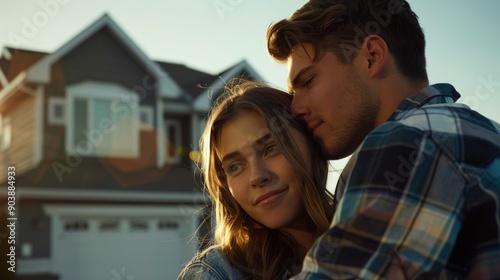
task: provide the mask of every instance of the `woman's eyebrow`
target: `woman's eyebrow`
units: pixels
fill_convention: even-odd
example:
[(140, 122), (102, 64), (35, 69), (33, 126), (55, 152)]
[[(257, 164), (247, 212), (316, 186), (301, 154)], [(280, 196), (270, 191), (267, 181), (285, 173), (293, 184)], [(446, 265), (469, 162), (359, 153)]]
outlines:
[(269, 133), (268, 133), (255, 140), (254, 143), (253, 142), (252, 146), (259, 146), (267, 142), (271, 139), (272, 139), (272, 135)]
[[(264, 144), (270, 140), (271, 138), (272, 140), (272, 136), (270, 133), (266, 133), (266, 134), (262, 136), (256, 140), (252, 143), (251, 144), (252, 147), (258, 147)], [(238, 151), (234, 151), (227, 154), (222, 157), (221, 162), (222, 163), (226, 161), (236, 157), (240, 155), (241, 153)]]

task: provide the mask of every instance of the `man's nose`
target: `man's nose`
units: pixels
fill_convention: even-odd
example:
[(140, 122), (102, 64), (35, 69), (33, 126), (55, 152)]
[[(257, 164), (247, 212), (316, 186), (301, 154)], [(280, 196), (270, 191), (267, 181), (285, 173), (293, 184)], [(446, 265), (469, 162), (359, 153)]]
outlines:
[(293, 97), (291, 104), (291, 109), (293, 114), (294, 113), (298, 117), (303, 119), (310, 114), (308, 107), (306, 105), (306, 100), (304, 95), (302, 94), (295, 94)]

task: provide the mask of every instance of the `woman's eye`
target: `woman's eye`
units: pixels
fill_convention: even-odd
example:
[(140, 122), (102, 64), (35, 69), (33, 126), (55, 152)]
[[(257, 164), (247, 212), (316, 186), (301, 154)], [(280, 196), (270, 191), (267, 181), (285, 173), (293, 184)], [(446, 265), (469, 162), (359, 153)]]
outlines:
[(266, 147), (266, 154), (274, 152), (278, 150), (279, 149), (277, 145), (275, 144), (273, 144)]
[(230, 164), (227, 168), (227, 173), (232, 174), (236, 173), (240, 168), (240, 165), (235, 163), (236, 164)]
[(306, 88), (310, 88), (313, 80), (315, 78), (313, 77), (312, 77), (306, 81), (305, 82), (304, 84)]

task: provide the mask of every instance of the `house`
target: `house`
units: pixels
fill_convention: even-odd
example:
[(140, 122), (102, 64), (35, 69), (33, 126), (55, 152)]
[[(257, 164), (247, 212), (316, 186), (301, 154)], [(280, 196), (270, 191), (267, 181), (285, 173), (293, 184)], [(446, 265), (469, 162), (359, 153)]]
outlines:
[[(14, 261), (2, 268), (1, 279), (9, 279), (8, 269), (15, 265), (16, 279), (57, 279), (61, 280), (130, 279), (175, 279), (183, 264), (192, 257), (199, 245), (193, 232), (199, 227), (205, 212), (201, 210), (209, 201), (200, 190), (202, 183), (194, 162), (199, 138), (204, 125), (204, 119), (212, 101), (227, 80), (242, 75), (261, 80), (259, 76), (245, 60), (215, 76), (179, 64), (151, 61), (108, 15), (104, 15), (52, 54), (6, 47), (0, 53), (0, 195), (4, 210), (10, 204), (12, 212), (1, 213), (0, 245), (7, 251), (14, 244)], [(7, 246), (4, 237), (15, 234), (15, 243)], [(15, 229), (10, 231), (5, 224), (15, 224)]]

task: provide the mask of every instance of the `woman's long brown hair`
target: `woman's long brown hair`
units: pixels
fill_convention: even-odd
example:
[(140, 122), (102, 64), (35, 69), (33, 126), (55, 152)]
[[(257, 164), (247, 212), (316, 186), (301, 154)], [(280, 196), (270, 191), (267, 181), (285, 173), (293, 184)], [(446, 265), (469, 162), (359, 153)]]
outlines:
[(270, 229), (260, 224), (247, 215), (230, 193), (217, 151), (217, 146), (219, 134), (223, 126), (238, 114), (245, 111), (255, 112), (261, 115), (266, 121), (271, 134), (282, 152), (298, 174), (302, 177), (303, 185), (300, 189), (306, 211), (313, 223), (318, 236), (328, 229), (330, 221), (333, 215), (333, 196), (326, 188), (326, 184), (328, 169), (328, 161), (321, 156), (320, 148), (312, 140), (308, 140), (308, 148), (311, 154), (311, 162), (306, 162), (301, 156), (299, 149), (290, 132), (291, 128), (297, 130), (305, 135), (309, 139), (306, 128), (290, 111), (292, 96), (282, 91), (252, 82), (239, 80), (232, 83), (216, 101), (210, 111), (206, 127), (200, 141), (201, 155), (201, 168), (203, 175), (205, 187), (212, 200), (212, 205), (216, 220), (214, 238), (214, 244), (220, 247), (232, 266), (248, 274), (248, 279), (278, 279), (286, 269), (292, 273), (300, 272), (302, 257), (297, 254), (297, 244), (293, 238), (280, 229)]

